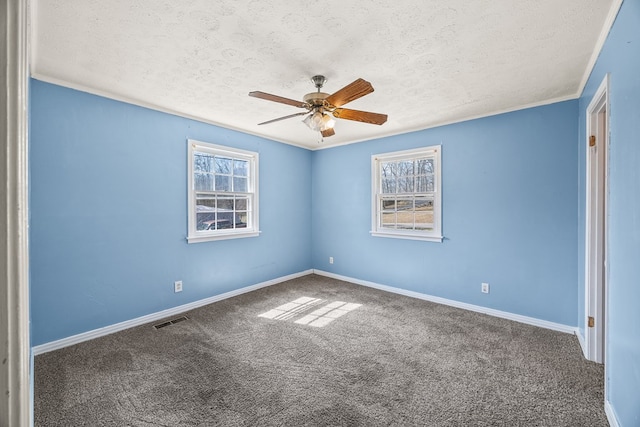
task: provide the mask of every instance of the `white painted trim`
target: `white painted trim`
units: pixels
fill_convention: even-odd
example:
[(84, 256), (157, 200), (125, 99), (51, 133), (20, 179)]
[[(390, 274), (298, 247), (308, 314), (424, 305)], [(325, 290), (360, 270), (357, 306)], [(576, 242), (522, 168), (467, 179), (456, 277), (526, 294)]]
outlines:
[(313, 269), (303, 271), (245, 287), (168, 309), (97, 329), (72, 336), (33, 347), (32, 349), (34, 356), (49, 352), (107, 335), (144, 324), (180, 314), (200, 307), (233, 297), (290, 280), (307, 275), (312, 274)]
[(614, 409), (611, 404), (609, 400), (605, 400), (604, 407), (606, 416), (609, 423), (610, 427), (619, 427), (620, 425)]
[[(187, 242), (193, 243), (251, 237), (256, 237), (260, 236), (259, 225), (259, 153), (251, 151), (199, 141), (192, 139), (187, 139), (187, 180), (188, 204), (187, 208), (188, 216)], [(205, 152), (214, 155), (228, 156), (232, 158), (245, 160), (249, 163), (248, 180), (249, 207), (250, 213), (247, 228), (241, 229), (207, 231), (197, 231), (197, 213), (195, 208), (196, 196), (194, 181), (194, 151)]]
[(578, 97), (582, 94), (599, 56), (602, 49), (607, 39), (609, 33), (614, 23), (623, 2), (623, 0), (613, 0), (611, 7), (600, 32), (599, 36), (595, 45), (579, 86), (577, 92)]
[(313, 147), (243, 129), (200, 117), (125, 96), (69, 82), (32, 71), (30, 76), (34, 79), (113, 100), (153, 110), (231, 130), (312, 151), (326, 149), (384, 138), (391, 137), (444, 126), (498, 115), (553, 104), (578, 98), (580, 93), (563, 96), (510, 108), (498, 110), (483, 114), (469, 116), (453, 120), (444, 120), (425, 126), (419, 126), (396, 132), (383, 132), (373, 137), (361, 138), (331, 145), (319, 144)]
[(250, 232), (239, 232), (222, 234), (218, 234), (214, 236), (210, 235), (204, 236), (192, 236), (194, 237), (187, 236), (186, 240), (189, 243), (197, 243), (213, 241), (230, 240), (235, 239), (255, 237), (259, 237), (262, 231), (252, 231)]
[(507, 312), (475, 305), (412, 291), (402, 289), (340, 275), (320, 270), (312, 270), (316, 274), (384, 291), (402, 295), (427, 301), (463, 309), (518, 322), (566, 333), (576, 334), (577, 328), (571, 326)]
[(565, 96), (558, 97), (537, 102), (534, 102), (510, 108), (501, 109), (486, 113), (468, 116), (453, 120), (444, 120), (432, 123), (428, 125), (417, 126), (412, 128), (404, 129), (398, 132), (382, 132), (374, 137), (356, 139), (342, 143), (330, 145), (322, 145), (312, 148), (304, 146), (302, 147), (312, 151), (334, 148), (346, 145), (362, 142), (378, 140), (384, 138), (398, 136), (429, 129), (439, 128), (445, 126), (494, 116), (558, 103), (579, 98), (580, 93), (576, 93)]
[(170, 108), (139, 100), (125, 95), (112, 93), (110, 92), (73, 83), (60, 79), (48, 76), (32, 71), (31, 77), (40, 81), (53, 84), (86, 93), (117, 101), (160, 112), (204, 123), (258, 137), (286, 144), (305, 149), (310, 150), (308, 146), (276, 138), (225, 124), (199, 116), (186, 113)]
[[(585, 266), (585, 314), (584, 318), (585, 342), (585, 358), (598, 363), (603, 363), (605, 359), (605, 340), (606, 334), (602, 326), (607, 327), (606, 289), (607, 275), (606, 260), (608, 227), (607, 223), (608, 201), (608, 169), (610, 108), (609, 95), (610, 75), (606, 74), (586, 109), (586, 125), (585, 186)], [(604, 139), (602, 142), (600, 125), (598, 117), (603, 110), (605, 111)], [(587, 321), (588, 316), (594, 316), (596, 328), (588, 328)], [(595, 148), (589, 147), (589, 135), (597, 135)], [(592, 201), (591, 193), (593, 184), (599, 186), (596, 190), (596, 202)], [(595, 237), (591, 235), (592, 227), (599, 227), (602, 223), (602, 229), (596, 229)], [(600, 231), (604, 241), (599, 243)], [(592, 275), (592, 268), (596, 268), (595, 275)], [(595, 171), (592, 170), (592, 162), (594, 162)], [(603, 213), (599, 212), (602, 205)], [(592, 249), (597, 250), (593, 255)], [(601, 196), (603, 201), (598, 201)]]
[(3, 64), (0, 70), (0, 100), (0, 147), (0, 172), (4, 185), (0, 186), (0, 196), (3, 206), (0, 216), (0, 241), (2, 245), (0, 260), (0, 426), (28, 426), (31, 422), (31, 381), (29, 313), (28, 190), (28, 40), (28, 0), (7, 0), (0, 4), (0, 55)]
[(408, 232), (404, 233), (400, 232), (396, 232), (374, 231), (370, 231), (370, 235), (374, 237), (394, 238), (399, 239), (415, 240), (441, 243), (445, 237), (440, 235), (436, 236), (421, 236), (417, 234), (411, 234)]
[(582, 351), (585, 358), (586, 358), (587, 352), (586, 344), (584, 336), (581, 332), (579, 328), (576, 328), (576, 335), (578, 339), (580, 347)]
[[(395, 238), (436, 242), (442, 242), (442, 217), (441, 213), (442, 199), (442, 175), (441, 171), (442, 145), (434, 145), (393, 152), (380, 153), (371, 155), (371, 228), (370, 235), (376, 237)], [(435, 184), (433, 192), (433, 231), (397, 230), (380, 227), (381, 220), (379, 216), (382, 190), (381, 185), (381, 163), (390, 161), (411, 160), (417, 158), (434, 158), (434, 174)], [(410, 196), (419, 193), (405, 193)]]

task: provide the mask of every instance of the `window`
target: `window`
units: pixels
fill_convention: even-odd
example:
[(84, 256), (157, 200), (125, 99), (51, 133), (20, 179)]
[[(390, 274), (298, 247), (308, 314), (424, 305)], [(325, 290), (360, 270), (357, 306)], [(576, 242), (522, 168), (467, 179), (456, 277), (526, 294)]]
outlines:
[(259, 235), (258, 222), (258, 153), (189, 140), (188, 147), (188, 243), (254, 236)]
[(403, 238), (441, 242), (441, 183), (440, 177), (441, 145), (377, 155), (372, 156), (372, 236)]

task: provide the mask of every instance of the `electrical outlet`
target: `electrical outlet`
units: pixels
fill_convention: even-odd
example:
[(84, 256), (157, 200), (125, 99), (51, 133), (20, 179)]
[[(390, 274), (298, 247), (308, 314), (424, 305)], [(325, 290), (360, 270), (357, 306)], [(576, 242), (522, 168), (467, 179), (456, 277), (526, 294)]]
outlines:
[(334, 263), (334, 259), (333, 257), (329, 257), (329, 263), (332, 264)]
[(481, 286), (481, 292), (484, 293), (489, 293), (489, 284), (487, 283), (482, 283)]
[(183, 288), (183, 284), (182, 281), (175, 281), (174, 284), (174, 291), (175, 293), (182, 292)]

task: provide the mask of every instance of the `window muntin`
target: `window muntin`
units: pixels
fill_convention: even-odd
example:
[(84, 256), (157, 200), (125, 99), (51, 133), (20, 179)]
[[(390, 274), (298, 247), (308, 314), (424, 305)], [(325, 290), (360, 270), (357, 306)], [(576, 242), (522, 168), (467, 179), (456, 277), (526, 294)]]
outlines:
[(251, 152), (189, 140), (189, 242), (225, 239), (240, 237), (249, 237), (258, 235), (257, 196), (257, 176), (258, 154)]
[(376, 155), (372, 156), (373, 206), (372, 213), (372, 235), (379, 236), (438, 241), (442, 241), (441, 230), (440, 205), (441, 200), (440, 187), (440, 145), (420, 149)]

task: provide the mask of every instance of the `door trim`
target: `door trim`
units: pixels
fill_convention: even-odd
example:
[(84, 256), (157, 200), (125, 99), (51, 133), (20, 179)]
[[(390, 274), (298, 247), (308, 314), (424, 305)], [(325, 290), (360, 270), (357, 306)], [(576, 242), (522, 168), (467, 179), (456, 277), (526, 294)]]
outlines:
[[(586, 194), (585, 207), (585, 309), (584, 314), (585, 344), (584, 351), (586, 359), (603, 364), (606, 360), (605, 347), (608, 311), (607, 306), (607, 238), (608, 186), (609, 130), (610, 116), (609, 93), (610, 77), (607, 73), (586, 109), (586, 175), (585, 190)], [(589, 327), (589, 317), (593, 317), (596, 327)], [(595, 136), (595, 146), (590, 146), (590, 136)], [(593, 195), (595, 185), (595, 201)]]
[(5, 64), (0, 71), (2, 82), (0, 109), (0, 132), (2, 140), (0, 154), (0, 172), (6, 185), (0, 187), (0, 197), (6, 205), (0, 212), (0, 239), (4, 244), (0, 261), (0, 342), (7, 344), (0, 346), (0, 426), (28, 426), (31, 422), (31, 390), (30, 373), (31, 365), (29, 323), (29, 272), (28, 249), (28, 52), (28, 0), (7, 0), (0, 5), (0, 18), (3, 22), (0, 32), (0, 56)]

